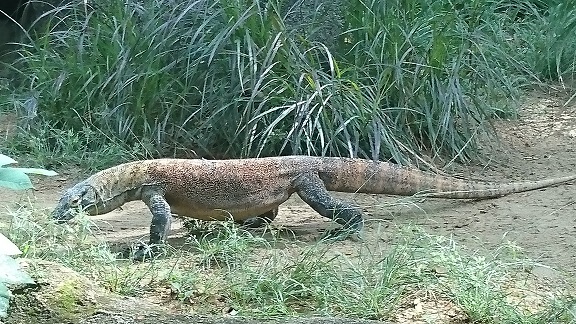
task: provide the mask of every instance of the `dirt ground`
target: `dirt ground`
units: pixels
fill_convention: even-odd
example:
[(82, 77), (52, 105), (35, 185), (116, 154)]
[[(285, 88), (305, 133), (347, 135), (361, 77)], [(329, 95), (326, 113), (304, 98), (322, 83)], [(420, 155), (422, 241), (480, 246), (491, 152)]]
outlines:
[[(422, 226), (427, 232), (450, 236), (472, 249), (476, 247), (484, 249), (496, 246), (508, 240), (513, 241), (524, 250), (527, 256), (553, 268), (543, 267), (536, 269), (542, 277), (554, 279), (558, 270), (576, 275), (576, 188), (572, 182), (563, 185), (530, 192), (510, 195), (503, 198), (479, 201), (464, 201), (429, 199), (414, 206), (395, 204), (397, 197), (356, 194), (336, 194), (355, 202), (364, 208), (368, 216), (365, 236), (370, 239), (391, 240), (398, 225), (409, 224)], [(519, 120), (494, 122), (499, 138), (499, 142), (483, 150), (484, 161), (465, 166), (454, 165), (448, 168), (446, 172), (471, 179), (504, 182), (541, 179), (569, 175), (576, 172), (576, 99), (568, 102), (571, 95), (560, 90), (547, 93), (537, 92), (532, 94), (521, 107)], [(95, 218), (109, 242), (130, 242), (137, 238), (146, 237), (151, 216), (143, 203), (134, 202), (126, 205), (121, 209)], [(315, 239), (330, 223), (322, 218), (298, 198), (294, 197), (280, 207), (279, 215), (275, 221), (276, 225), (290, 229), (304, 241)], [(37, 179), (33, 200), (38, 206), (48, 208), (54, 205), (62, 191), (85, 175), (59, 170), (61, 175), (55, 179)], [(0, 191), (0, 206), (9, 205), (23, 198), (22, 194)], [(181, 222), (175, 221), (171, 237), (175, 239), (182, 235)], [(350, 241), (342, 244), (343, 249), (355, 250), (355, 242)]]

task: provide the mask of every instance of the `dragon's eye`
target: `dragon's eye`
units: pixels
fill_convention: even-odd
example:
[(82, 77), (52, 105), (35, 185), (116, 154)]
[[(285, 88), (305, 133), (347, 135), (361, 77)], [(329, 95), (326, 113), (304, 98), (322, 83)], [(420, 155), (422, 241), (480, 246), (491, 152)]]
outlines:
[(75, 207), (79, 206), (80, 202), (80, 197), (78, 196), (74, 196), (70, 199), (70, 203), (71, 207)]

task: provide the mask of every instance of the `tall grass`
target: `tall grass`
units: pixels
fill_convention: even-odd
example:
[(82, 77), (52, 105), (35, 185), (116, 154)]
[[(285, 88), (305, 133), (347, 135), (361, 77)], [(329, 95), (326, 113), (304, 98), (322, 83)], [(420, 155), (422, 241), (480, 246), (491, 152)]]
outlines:
[[(373, 1), (351, 1), (345, 15), (348, 28), (342, 35), (340, 46), (347, 50), (346, 56), (357, 68), (351, 70), (353, 77), (363, 84), (364, 105), (372, 108), (373, 122), (369, 133), (373, 142), (383, 142), (385, 148), (397, 148), (390, 153), (400, 152), (405, 143), (418, 142), (410, 148), (431, 148), (435, 153), (460, 154), (462, 158), (474, 148), (476, 134), (482, 121), (490, 117), (501, 107), (496, 106), (498, 98), (517, 96), (518, 80), (508, 77), (498, 61), (510, 64), (510, 58), (503, 49), (494, 51), (501, 43), (500, 37), (487, 27), (494, 21), (505, 18), (506, 14), (497, 14), (490, 3), (464, 2), (455, 5), (450, 2), (437, 1), (430, 3), (426, 1)], [(390, 128), (386, 131), (378, 131), (384, 125)]]
[(526, 54), (527, 58), (536, 74), (544, 80), (553, 80), (568, 81), (572, 86), (575, 79), (576, 63), (576, 28), (576, 1), (571, 0), (561, 2), (557, 5), (549, 8), (544, 14), (536, 16), (534, 20), (527, 23), (526, 33), (522, 35), (528, 41)]
[[(129, 2), (75, 2), (49, 11), (36, 21), (26, 41), (16, 44), (17, 60), (10, 67), (15, 82), (0, 92), (3, 108), (25, 106), (21, 103), (32, 98), (41, 122), (54, 128), (82, 134), (88, 130), (94, 140), (85, 142), (84, 149), (89, 152), (101, 150), (104, 143), (115, 143), (141, 155), (235, 157), (298, 154), (356, 156), (407, 162), (428, 149), (433, 155), (455, 157), (465, 160), (473, 156), (478, 134), (485, 131), (485, 121), (496, 114), (513, 114), (513, 100), (527, 81), (547, 74), (523, 60), (538, 51), (539, 42), (532, 48), (524, 47), (521, 55), (511, 37), (539, 17), (564, 13), (563, 9), (545, 2), (465, 1), (343, 1), (332, 4), (340, 19), (329, 21), (321, 15), (330, 4), (309, 8), (307, 24), (295, 21), (295, 10), (304, 3), (245, 0), (192, 1), (146, 0)], [(562, 76), (574, 71), (570, 44), (549, 62), (556, 62)], [(564, 31), (555, 41), (572, 37)], [(58, 140), (46, 144), (53, 152)]]

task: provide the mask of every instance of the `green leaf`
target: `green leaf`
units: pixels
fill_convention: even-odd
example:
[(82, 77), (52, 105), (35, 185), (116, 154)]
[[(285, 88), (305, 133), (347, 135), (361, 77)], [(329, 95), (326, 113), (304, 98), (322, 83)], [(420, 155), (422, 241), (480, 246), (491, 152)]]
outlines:
[(34, 282), (30, 276), (20, 269), (18, 262), (9, 256), (0, 254), (0, 282), (10, 285), (14, 285), (33, 284)]
[(6, 255), (0, 254), (0, 317), (6, 317), (9, 304), (9, 299), (11, 295), (7, 285), (18, 285), (33, 284), (34, 282), (32, 278), (28, 274), (21, 270), (17, 261)]
[(47, 176), (54, 176), (58, 174), (54, 171), (37, 168), (10, 168), (8, 169), (14, 170), (18, 170), (28, 174), (32, 173), (33, 174), (37, 174)]
[(18, 169), (10, 168), (6, 168), (0, 167), (0, 187), (4, 187), (15, 190), (20, 190), (29, 189), (33, 188), (32, 184), (27, 174)]
[(18, 162), (9, 157), (5, 155), (1, 154), (0, 155), (0, 167), (9, 164), (13, 164)]
[(0, 234), (0, 254), (12, 256), (10, 255), (18, 255), (22, 253), (17, 246), (13, 243), (1, 233)]
[(1, 282), (0, 283), (0, 318), (5, 317), (7, 316), (7, 312), (9, 304), (9, 299), (11, 295), (11, 294), (7, 286)]

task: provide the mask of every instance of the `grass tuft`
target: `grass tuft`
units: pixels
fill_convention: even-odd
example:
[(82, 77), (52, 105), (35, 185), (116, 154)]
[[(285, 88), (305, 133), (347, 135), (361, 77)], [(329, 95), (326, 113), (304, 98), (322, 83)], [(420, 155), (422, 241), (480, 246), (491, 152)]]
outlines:
[(204, 222), (192, 220), (187, 222), (188, 236), (186, 242), (186, 246), (190, 251), (196, 255), (201, 266), (209, 269), (216, 267), (228, 269), (228, 271), (232, 271), (243, 264), (242, 261), (246, 259), (255, 248), (270, 248), (269, 241), (246, 230), (241, 228), (232, 221), (220, 222)]

